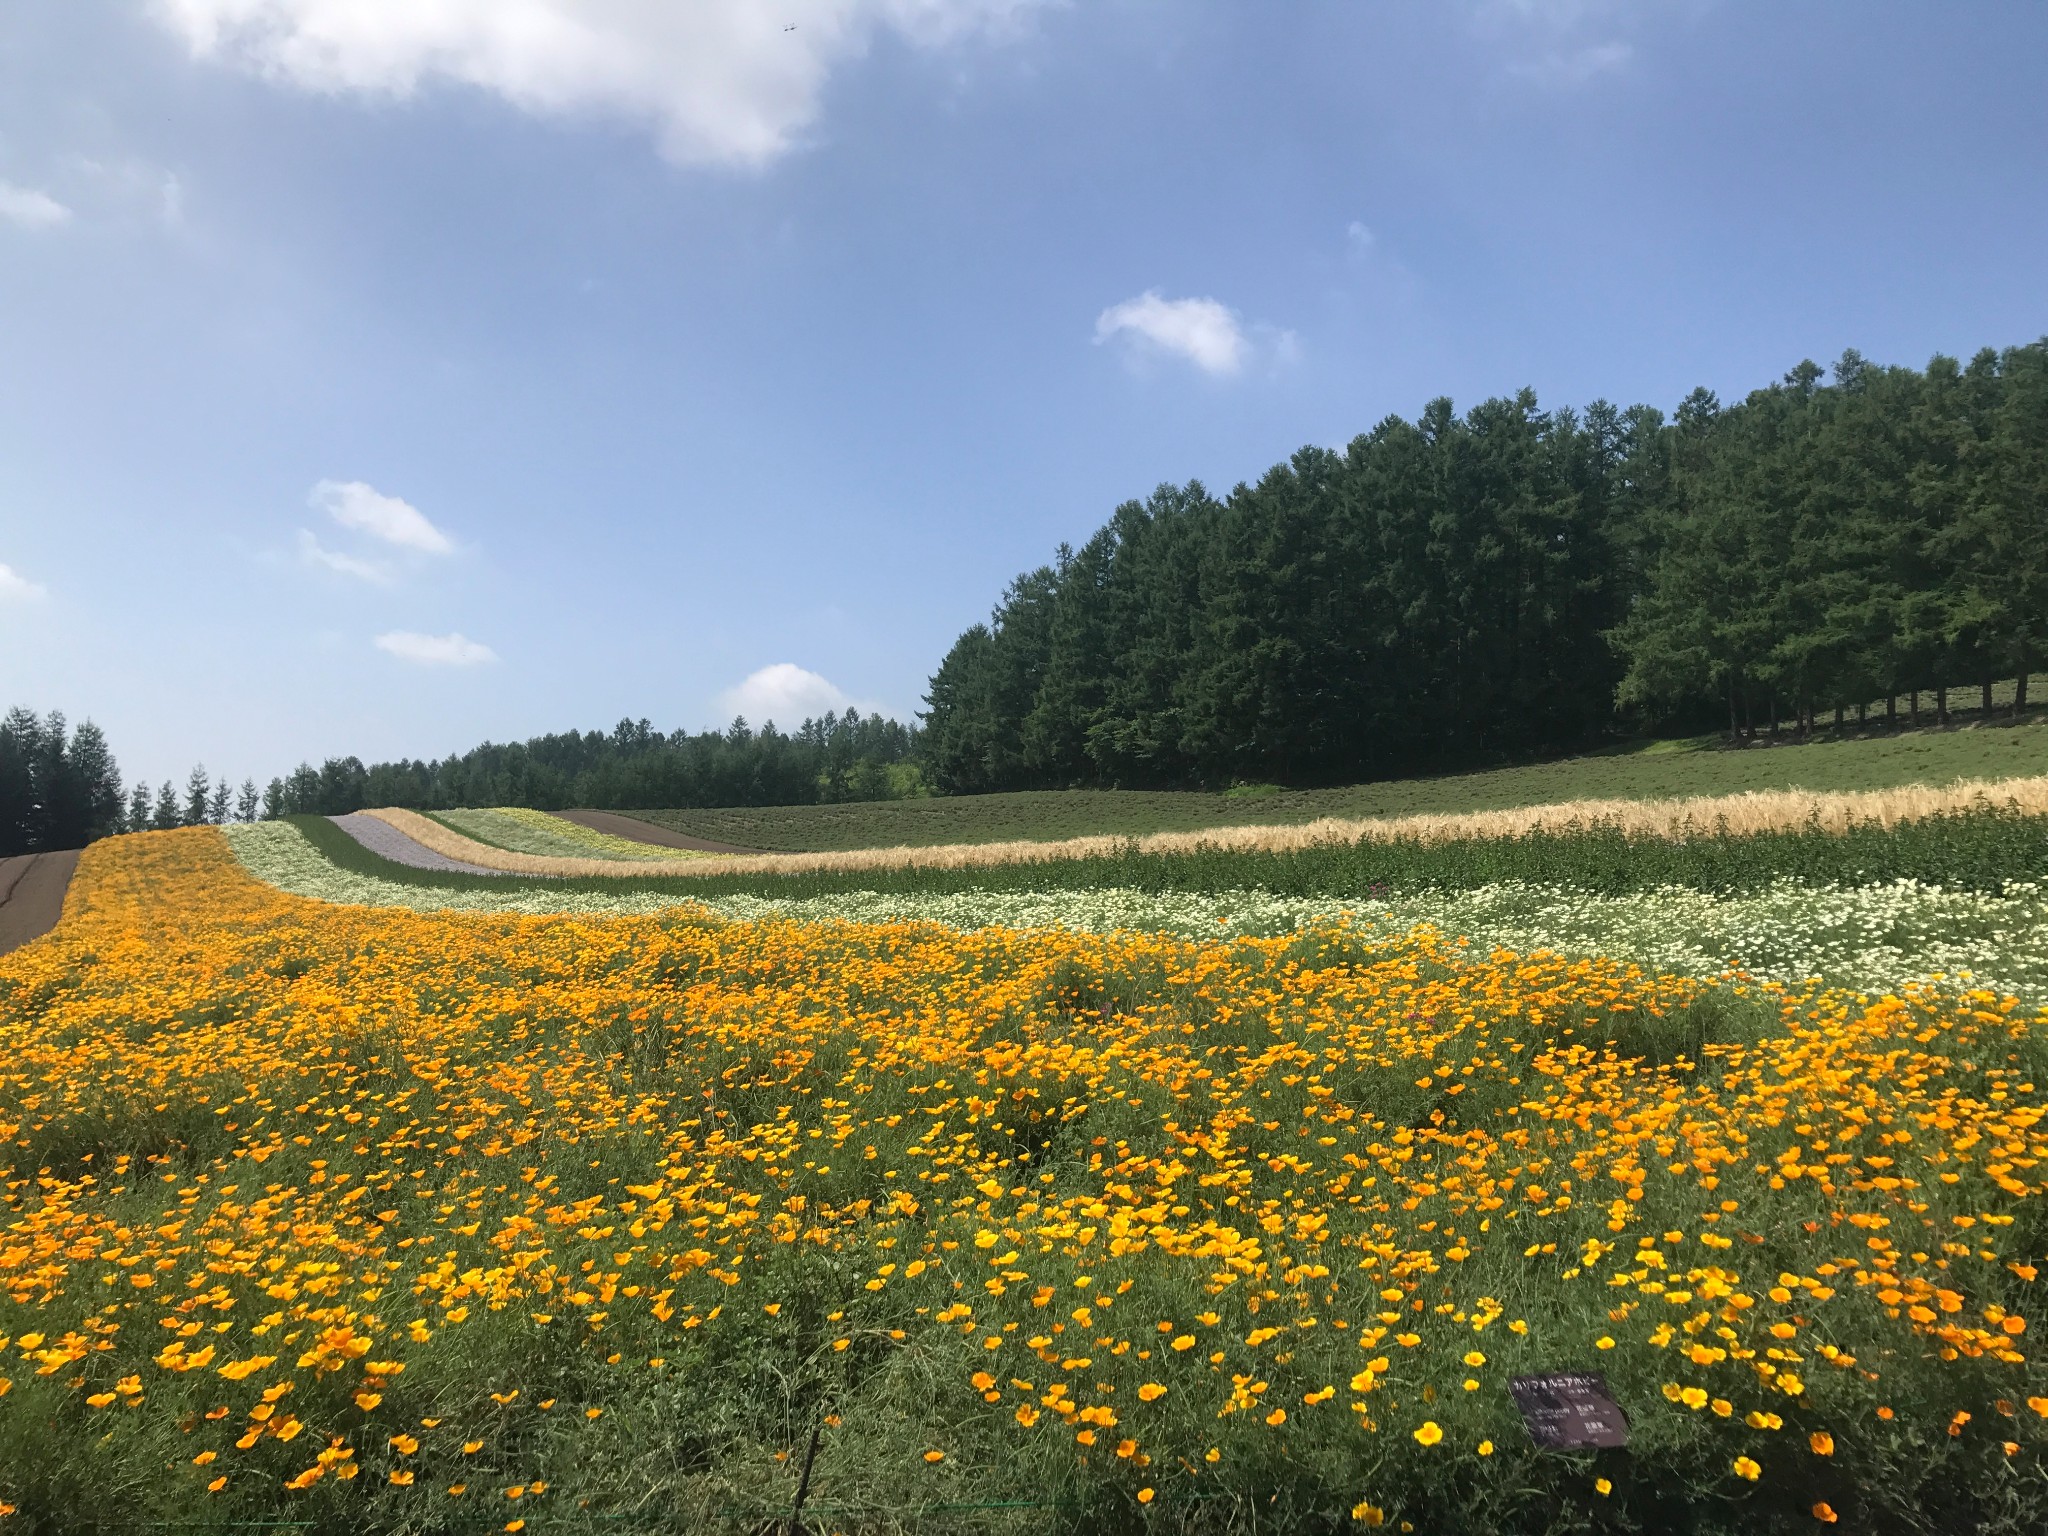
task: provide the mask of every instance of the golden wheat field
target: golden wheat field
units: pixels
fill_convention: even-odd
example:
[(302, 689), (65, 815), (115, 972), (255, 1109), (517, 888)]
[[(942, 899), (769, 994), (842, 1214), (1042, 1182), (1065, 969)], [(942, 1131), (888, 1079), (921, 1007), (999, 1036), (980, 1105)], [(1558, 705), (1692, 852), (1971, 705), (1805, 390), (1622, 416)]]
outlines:
[[(1374, 940), (1342, 928), (1233, 942), (938, 925), (722, 921), (687, 906), (653, 917), (502, 917), (321, 906), (245, 876), (217, 831), (121, 837), (88, 850), (60, 929), (0, 963), (0, 1505), (16, 1528), (285, 1519), (332, 1531), (757, 1529), (794, 1511), (815, 1530), (1557, 1530), (1691, 1521), (1690, 1530), (2034, 1528), (2048, 1470), (2048, 1375), (2034, 1359), (2043, 1230), (2043, 1022), (1991, 993), (1874, 995), (1648, 973), (1615, 961), (1483, 952), (1430, 929)], [(1632, 1421), (1628, 1452), (1538, 1452), (1505, 1389), (1516, 1373), (1600, 1370)]]

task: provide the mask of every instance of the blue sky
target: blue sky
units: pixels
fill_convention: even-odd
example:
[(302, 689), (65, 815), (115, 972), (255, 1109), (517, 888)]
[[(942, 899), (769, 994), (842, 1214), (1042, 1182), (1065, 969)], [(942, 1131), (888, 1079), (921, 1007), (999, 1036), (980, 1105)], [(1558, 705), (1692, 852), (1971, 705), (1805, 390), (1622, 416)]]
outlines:
[(954, 635), (985, 614), (1005, 582), (1164, 479), (1229, 487), (1307, 442), (1334, 444), (1442, 393), (1465, 405), (1530, 384), (1547, 404), (1675, 402), (1697, 383), (1732, 396), (1849, 346), (1901, 363), (2047, 333), (2048, 7), (1716, 0), (1171, 0), (11, 0), (0, 24), (0, 699), (99, 720), (131, 777), (281, 773), (301, 758), (419, 756), (628, 716), (691, 728), (848, 700), (907, 715)]

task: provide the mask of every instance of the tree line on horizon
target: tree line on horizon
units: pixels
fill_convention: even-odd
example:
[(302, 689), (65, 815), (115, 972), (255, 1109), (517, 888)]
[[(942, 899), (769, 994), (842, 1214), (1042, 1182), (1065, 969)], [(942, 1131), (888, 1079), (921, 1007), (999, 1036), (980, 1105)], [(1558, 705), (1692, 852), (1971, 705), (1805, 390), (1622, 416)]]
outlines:
[(436, 761), (403, 760), (365, 765), (354, 756), (303, 764), (290, 775), (270, 781), (260, 811), (268, 819), (294, 814), (338, 815), (383, 805), (428, 810), (483, 806), (521, 806), (550, 811), (577, 807), (620, 810), (804, 804), (899, 798), (923, 792), (915, 767), (920, 732), (912, 725), (851, 709), (808, 719), (787, 734), (770, 721), (757, 731), (741, 716), (724, 731), (660, 733), (646, 720), (623, 720), (612, 731), (564, 732), (506, 744), (487, 744)]
[(1415, 422), (1391, 416), (1340, 452), (1313, 446), (1218, 499), (1196, 481), (1123, 504), (1087, 542), (1009, 584), (988, 622), (964, 631), (931, 679), (922, 745), (925, 777), (940, 794), (1076, 786), (1167, 787), (1352, 781), (1584, 747), (1623, 730), (1724, 728), (1735, 739), (1870, 706), (1931, 693), (1944, 719), (1951, 688), (1979, 687), (1988, 713), (1993, 682), (2018, 677), (2018, 709), (2048, 641), (2048, 340), (1920, 368), (1877, 366), (1850, 350), (1828, 374), (1810, 361), (1732, 406), (1699, 388), (1668, 418), (1651, 406), (1542, 410), (1529, 389), (1457, 414), (1447, 398), (1430, 402)]
[(170, 780), (155, 791), (140, 781), (127, 791), (102, 729), (89, 719), (72, 729), (60, 710), (41, 718), (25, 707), (15, 707), (0, 719), (0, 857), (80, 848), (102, 837), (126, 832), (255, 819), (260, 805), (254, 780), (245, 780), (237, 794), (226, 779), (213, 783), (203, 766), (193, 768), (182, 795)]

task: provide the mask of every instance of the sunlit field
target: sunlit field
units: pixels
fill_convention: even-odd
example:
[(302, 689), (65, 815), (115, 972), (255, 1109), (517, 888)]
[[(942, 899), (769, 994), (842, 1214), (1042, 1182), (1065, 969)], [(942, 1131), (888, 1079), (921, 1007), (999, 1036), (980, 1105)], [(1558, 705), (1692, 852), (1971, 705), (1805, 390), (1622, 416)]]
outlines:
[[(338, 1531), (789, 1529), (840, 1530), (2036, 1530), (2048, 1488), (2048, 1374), (2033, 1359), (2043, 1251), (2043, 1020), (2011, 997), (1954, 983), (1883, 991), (1654, 971), (1618, 959), (1494, 950), (1428, 926), (1398, 932), (1331, 919), (1269, 936), (720, 916), (703, 907), (550, 916), (325, 905), (255, 882), (212, 829), (95, 844), (56, 934), (0, 962), (0, 1164), (7, 1168), (0, 1288), (0, 1497), (10, 1529), (282, 1520)], [(1506, 1390), (1513, 1374), (1599, 1370), (1631, 1419), (1627, 1451), (1537, 1451)]]

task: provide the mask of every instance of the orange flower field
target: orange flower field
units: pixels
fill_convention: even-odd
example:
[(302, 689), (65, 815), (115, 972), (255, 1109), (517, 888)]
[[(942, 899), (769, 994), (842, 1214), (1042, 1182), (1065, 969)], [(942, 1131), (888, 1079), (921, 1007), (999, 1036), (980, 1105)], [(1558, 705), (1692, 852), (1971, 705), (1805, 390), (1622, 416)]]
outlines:
[[(213, 829), (119, 837), (88, 850), (59, 930), (0, 962), (0, 1531), (127, 1521), (301, 1520), (332, 1531), (756, 1529), (804, 1496), (815, 1529), (1570, 1529), (1693, 1521), (1692, 1529), (2036, 1529), (2048, 1486), (2048, 1375), (2033, 1358), (2043, 1252), (2044, 1022), (1989, 993), (1882, 996), (1650, 974), (1616, 962), (1483, 953), (1425, 929), (1388, 941), (1342, 929), (1209, 944), (1148, 935), (717, 919), (687, 906), (658, 917), (506, 917), (325, 906), (253, 882)], [(1512, 1374), (1600, 1370), (1632, 1424), (1627, 1451), (1538, 1452), (1506, 1391)]]

